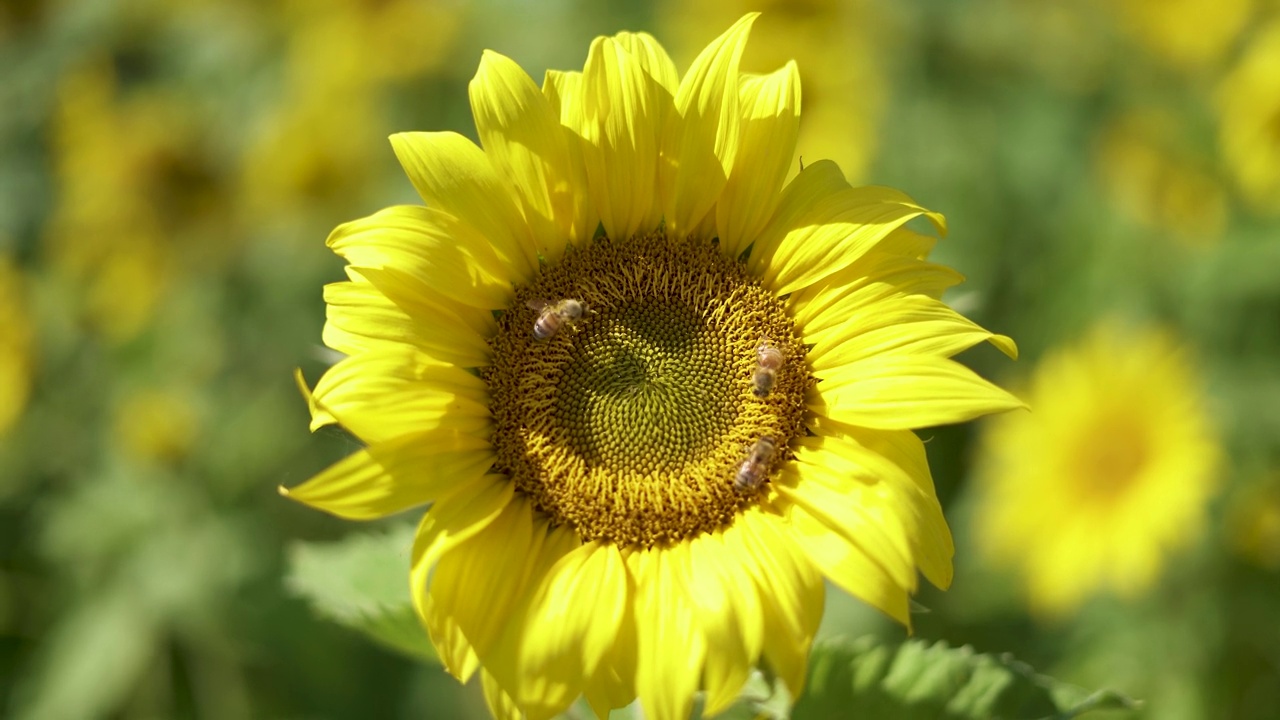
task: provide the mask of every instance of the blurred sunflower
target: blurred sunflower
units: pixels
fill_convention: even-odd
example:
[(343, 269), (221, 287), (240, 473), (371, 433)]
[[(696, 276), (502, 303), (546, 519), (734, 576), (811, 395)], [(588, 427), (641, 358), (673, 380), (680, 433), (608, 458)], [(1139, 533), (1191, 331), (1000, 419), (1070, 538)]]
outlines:
[(1170, 65), (1185, 70), (1210, 68), (1218, 63), (1246, 27), (1254, 11), (1255, 0), (1121, 0), (1103, 5), (1118, 13), (1123, 29), (1148, 51)]
[(1223, 80), (1218, 96), (1219, 144), (1227, 164), (1243, 196), (1257, 211), (1273, 215), (1280, 211), (1280, 21), (1274, 21), (1256, 35), (1240, 61)]
[(1110, 201), (1128, 216), (1144, 226), (1156, 229), (1190, 245), (1205, 246), (1217, 243), (1223, 236), (1228, 220), (1228, 201), (1226, 193), (1213, 176), (1190, 153), (1187, 142), (1180, 141), (1177, 118), (1152, 108), (1125, 113), (1106, 125), (1095, 145), (1094, 160), (1095, 172)]
[(30, 394), (33, 370), (34, 332), (26, 301), (25, 279), (20, 269), (8, 254), (0, 251), (0, 438), (4, 437), (23, 415)]
[(1128, 333), (1104, 324), (1079, 345), (1048, 356), (1037, 366), (1026, 398), (1034, 412), (1005, 416), (989, 423), (983, 442), (977, 525), (982, 552), (997, 563), (1016, 567), (1025, 579), (1033, 611), (1048, 615), (1070, 612), (1094, 591), (1109, 589), (1130, 597), (1152, 585), (1169, 550), (1192, 543), (1202, 530), (1206, 505), (1216, 487), (1219, 450), (1192, 365), (1170, 338), (1154, 331)]
[(798, 693), (823, 605), (823, 577), (906, 624), (918, 570), (942, 588), (950, 584), (952, 544), (914, 428), (961, 421), (1021, 404), (948, 357), (987, 339), (1012, 356), (1014, 344), (965, 320), (937, 299), (960, 276), (923, 260), (934, 241), (904, 227), (913, 218), (941, 219), (892, 189), (850, 187), (833, 162), (813, 162), (784, 188), (798, 131), (800, 90), (795, 63), (763, 77), (738, 73), (739, 60), (756, 14), (748, 14), (707, 47), (681, 79), (664, 49), (646, 33), (596, 38), (582, 72), (549, 71), (541, 89), (509, 58), (486, 51), (469, 91), (482, 148), (452, 132), (393, 135), (392, 146), (427, 206), (396, 206), (335, 229), (328, 244), (348, 262), (349, 281), (327, 286), (326, 344), (349, 356), (328, 371), (309, 395), (314, 428), (337, 422), (369, 445), (284, 495), (345, 518), (374, 519), (431, 502), (414, 547), (411, 575), (415, 604), (447, 669), (463, 681), (479, 670), (494, 714), (549, 718), (583, 694), (600, 716), (639, 697), (647, 718), (687, 718), (696, 690), (706, 689), (705, 714), (724, 711), (761, 657)]

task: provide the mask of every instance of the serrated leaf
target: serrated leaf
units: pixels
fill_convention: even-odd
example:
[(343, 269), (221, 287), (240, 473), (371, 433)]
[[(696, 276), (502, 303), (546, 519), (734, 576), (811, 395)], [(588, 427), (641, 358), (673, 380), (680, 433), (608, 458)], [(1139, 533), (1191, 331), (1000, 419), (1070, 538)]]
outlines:
[(382, 532), (354, 535), (333, 543), (294, 542), (289, 551), (289, 571), (286, 583), (292, 592), (308, 600), (318, 614), (362, 633), (382, 644), (414, 658), (437, 661), (436, 653), (415, 615), (411, 601), (408, 577), (413, 527), (401, 527)]
[(840, 638), (820, 642), (813, 651), (806, 691), (791, 712), (793, 720), (820, 719), (839, 717), (970, 720), (1000, 718), (1006, 720), (1068, 720), (1091, 710), (1135, 708), (1137, 703), (1111, 690), (1092, 693), (1035, 673), (1032, 668), (1007, 656), (980, 655), (968, 647), (952, 648), (943, 642), (929, 644), (915, 639), (896, 645), (883, 644), (873, 637), (851, 642)]

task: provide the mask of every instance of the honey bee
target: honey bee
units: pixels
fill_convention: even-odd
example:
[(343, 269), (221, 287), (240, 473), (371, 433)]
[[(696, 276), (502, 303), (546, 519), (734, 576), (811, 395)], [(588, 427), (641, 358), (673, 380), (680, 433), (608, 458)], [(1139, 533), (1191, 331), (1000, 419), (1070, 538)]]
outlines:
[(575, 299), (565, 299), (554, 303), (540, 300), (528, 300), (526, 303), (529, 308), (539, 312), (533, 328), (533, 336), (538, 340), (546, 340), (554, 335), (567, 323), (571, 325), (583, 316), (587, 309), (584, 303)]
[(776, 381), (776, 374), (783, 362), (783, 355), (781, 351), (766, 340), (761, 342), (757, 349), (758, 366), (753, 375), (753, 392), (757, 397), (762, 398), (766, 397), (772, 389)]
[(770, 436), (763, 436), (755, 443), (748, 456), (740, 465), (734, 480), (734, 487), (740, 493), (746, 494), (757, 490), (765, 481), (767, 473), (767, 464), (774, 454), (776, 447), (774, 438)]

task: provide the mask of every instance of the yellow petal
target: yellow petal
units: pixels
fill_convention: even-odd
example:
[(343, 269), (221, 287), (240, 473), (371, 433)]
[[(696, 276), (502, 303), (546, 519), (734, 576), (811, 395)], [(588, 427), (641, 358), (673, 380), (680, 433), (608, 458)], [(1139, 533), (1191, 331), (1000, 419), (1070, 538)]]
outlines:
[(392, 347), (417, 346), (423, 339), (421, 327), (401, 308), (396, 305), (374, 286), (362, 278), (358, 281), (332, 283), (325, 286), (323, 292), (326, 308), (326, 322), (322, 332), (322, 339), (325, 345), (341, 353), (350, 355)]
[[(488, 434), (492, 425), (487, 402), (487, 387), (481, 379), (461, 368), (431, 360), (411, 349), (402, 348), (396, 350), (372, 351), (346, 358), (327, 370), (312, 394), (313, 403), (366, 443), (380, 443), (404, 435), (445, 427), (482, 437)], [(325, 423), (323, 418), (315, 418), (310, 428), (314, 431)]]
[(837, 437), (881, 456), (901, 469), (902, 473), (884, 472), (880, 477), (894, 490), (901, 502), (900, 508), (908, 525), (915, 561), (928, 580), (939, 588), (946, 589), (952, 581), (954, 548), (952, 538), (936, 494), (923, 443), (911, 430), (886, 431), (845, 425), (820, 416), (812, 416), (807, 424), (816, 435)]
[(494, 720), (525, 720), (525, 716), (517, 706), (509, 694), (504, 691), (490, 673), (482, 670), (481, 675), (482, 692), (487, 706)]
[(727, 256), (736, 258), (752, 243), (771, 217), (779, 202), (781, 190), (794, 155), (799, 127), (801, 96), (798, 69), (794, 61), (770, 75), (746, 77), (740, 81), (739, 98), (741, 119), (738, 146), (732, 169), (716, 206), (716, 223), (721, 244)]
[(689, 234), (710, 210), (724, 186), (733, 165), (739, 139), (738, 66), (753, 23), (760, 13), (748, 13), (701, 52), (683, 78), (675, 97), (675, 113), (668, 117), (663, 133), (662, 151), (667, 161), (660, 164), (658, 180), (662, 206), (668, 231), (678, 235)]
[(838, 371), (834, 370), (816, 388), (816, 400), (810, 403), (810, 409), (817, 413), (848, 424), (881, 429), (909, 429), (963, 422), (987, 414), (1025, 407), (1020, 400), (978, 376), (967, 368), (951, 360), (937, 357), (888, 355), (878, 356), (846, 365)]
[(507, 308), (513, 297), (511, 282), (514, 278), (478, 229), (439, 209), (416, 206), (395, 206), (367, 217), (341, 225), (332, 232), (327, 242), (334, 251), (354, 266), (375, 268), (390, 267), (413, 275), (427, 286), (462, 305), (489, 310)]
[(534, 714), (561, 710), (576, 698), (612, 648), (629, 601), (625, 564), (616, 546), (609, 543), (593, 542), (579, 547), (558, 560), (534, 591), (526, 620), (526, 628), (516, 659), (519, 677), (535, 681), (522, 683), (516, 695), (522, 707)]
[(849, 184), (835, 163), (829, 160), (821, 160), (805, 166), (784, 188), (774, 213), (757, 237), (748, 263), (752, 273), (758, 276), (766, 269), (766, 258), (776, 252), (778, 244), (791, 229), (798, 226), (806, 215), (817, 205), (849, 189)]
[[(762, 253), (752, 260), (766, 282), (777, 294), (784, 295), (812, 285), (851, 264), (911, 219), (925, 215), (933, 220), (940, 232), (944, 230), (941, 216), (924, 210), (898, 191), (877, 187), (858, 187), (827, 193), (803, 209), (780, 208), (778, 215), (761, 235)], [(800, 174), (794, 184), (821, 163), (817, 163)], [(777, 222), (777, 217), (792, 217), (792, 221), (785, 224)], [(791, 202), (792, 195), (784, 193), (783, 204)]]
[(309, 412), (312, 419), (311, 427), (318, 427), (334, 423), (336, 419), (326, 410), (318, 406), (315, 402), (313, 394), (304, 377), (301, 368), (296, 368), (294, 375), (295, 383), (307, 403)]
[(796, 458), (773, 484), (781, 497), (803, 508), (812, 516), (825, 524), (830, 531), (843, 537), (884, 569), (895, 582), (909, 591), (914, 591), (917, 583), (915, 562), (908, 529), (904, 523), (905, 505), (883, 477), (888, 474), (901, 474), (901, 470), (884, 458), (849, 444), (840, 445), (836, 438), (807, 437), (796, 451)]
[(708, 648), (689, 604), (685, 581), (688, 564), (688, 551), (685, 545), (678, 544), (667, 548), (652, 548), (632, 553), (627, 560), (636, 581), (636, 612), (638, 624), (636, 686), (645, 717), (654, 720), (686, 720), (689, 716)]
[[(885, 244), (907, 234), (900, 229), (884, 241), (873, 251), (849, 266), (818, 283), (794, 293), (789, 300), (789, 305), (796, 322), (808, 336), (844, 323), (849, 314), (874, 302), (901, 295), (919, 294), (938, 299), (945, 290), (963, 281), (961, 274), (945, 266), (922, 261), (915, 257), (885, 251)], [(913, 237), (925, 237), (911, 232)]]
[(409, 435), (356, 452), (294, 488), (279, 487), (280, 494), (315, 508), (347, 519), (362, 520), (381, 518), (431, 501), (436, 498), (477, 482), (488, 470), (493, 461), (493, 452), (487, 438), (467, 434), (452, 428), (441, 428), (419, 434)]
[(573, 131), (581, 131), (583, 116), (582, 73), (573, 71), (546, 70), (542, 90), (548, 105), (562, 126)]
[(834, 584), (851, 595), (882, 611), (910, 629), (909, 596), (906, 589), (892, 579), (882, 566), (868, 558), (863, 551), (840, 536), (831, 532), (827, 526), (809, 514), (805, 509), (797, 507), (792, 510), (789, 527), (789, 538), (802, 548), (809, 560)]
[(410, 579), (413, 602), (419, 618), (428, 631), (446, 670), (464, 683), (478, 667), (479, 660), (457, 624), (437, 611), (427, 590), (430, 574), (439, 558), (461, 542), (481, 531), (501, 515), (514, 496), (514, 486), (504, 475), (488, 475), (471, 492), (457, 493), (443, 499), (432, 506), (419, 525), (412, 553)]
[(495, 671), (488, 665), (503, 632), (524, 599), (523, 594), (546, 539), (546, 532), (536, 532), (532, 508), (526, 500), (519, 495), (503, 508), (500, 515), (477, 533), (459, 542), (440, 556), (431, 575), (427, 589), (437, 623), (454, 624), (489, 671)]
[(623, 31), (614, 35), (613, 39), (631, 54), (647, 74), (654, 79), (673, 99), (679, 87), (679, 76), (675, 65), (663, 46), (649, 33)]
[(778, 516), (753, 509), (743, 512), (724, 534), (726, 547), (737, 550), (739, 563), (751, 574), (760, 598), (764, 617), (763, 652), (771, 667), (786, 683), (793, 696), (798, 696), (803, 690), (807, 667), (808, 654), (822, 616), (824, 600), (822, 576), (784, 530), (784, 521)]
[(583, 137), (583, 158), (592, 200), (609, 237), (621, 240), (656, 226), (658, 206), (654, 198), (658, 151), (659, 86), (624, 46), (611, 38), (597, 38), (591, 46), (581, 82), (581, 133)]
[(559, 260), (567, 241), (586, 239), (595, 228), (586, 228), (579, 211), (584, 185), (576, 184), (564, 128), (559, 123), (558, 110), (553, 110), (536, 84), (513, 60), (492, 51), (485, 51), (478, 72), (469, 85), (471, 104), (479, 137), (486, 153), (518, 202), (532, 231), (539, 250), (548, 261)]
[(704, 716), (716, 715), (726, 709), (735, 701), (755, 664), (762, 642), (763, 618), (760, 611), (758, 597), (748, 578), (733, 575), (725, 566), (733, 563), (732, 557), (724, 547), (721, 536), (715, 534), (699, 536), (688, 543), (689, 562), (687, 579), (688, 598), (709, 649), (703, 675), (706, 694), (703, 712)]
[(507, 188), (482, 150), (468, 139), (454, 132), (410, 132), (393, 134), (390, 139), (396, 155), (416, 189), (429, 206), (436, 206), (476, 229), (507, 267), (509, 278), (521, 284), (530, 282), (539, 265), (532, 232), (517, 208)]
[(853, 303), (841, 304), (831, 309), (828, 314), (839, 316), (838, 320), (820, 317), (815, 324), (824, 324), (828, 329), (815, 333), (805, 332), (805, 342), (813, 344), (808, 355), (816, 377), (826, 377), (827, 373), (855, 361), (886, 354), (949, 357), (984, 341), (988, 341), (1016, 360), (1016, 346), (1010, 338), (992, 333), (971, 322), (938, 300), (922, 295), (910, 295), (849, 308)]
[(420, 278), (394, 268), (348, 268), (366, 279), (411, 319), (415, 331), (411, 337), (413, 346), (427, 356), (445, 363), (468, 367), (481, 367), (489, 365), (490, 351), (487, 339), (496, 334), (496, 324), (492, 311), (461, 305), (440, 295), (424, 283)]
[(624, 707), (636, 700), (637, 630), (634, 600), (636, 593), (634, 577), (628, 567), (627, 578), (628, 595), (633, 600), (624, 604), (624, 614), (611, 648), (603, 659), (597, 671), (584, 689), (584, 695), (590, 705), (599, 717), (607, 717), (610, 710)]

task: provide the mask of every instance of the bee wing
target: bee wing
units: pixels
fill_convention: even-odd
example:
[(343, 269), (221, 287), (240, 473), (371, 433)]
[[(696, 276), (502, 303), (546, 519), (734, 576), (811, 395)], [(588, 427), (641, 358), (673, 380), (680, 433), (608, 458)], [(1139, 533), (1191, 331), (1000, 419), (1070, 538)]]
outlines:
[(547, 301), (538, 299), (530, 299), (525, 301), (525, 305), (536, 312), (540, 312), (550, 304)]

